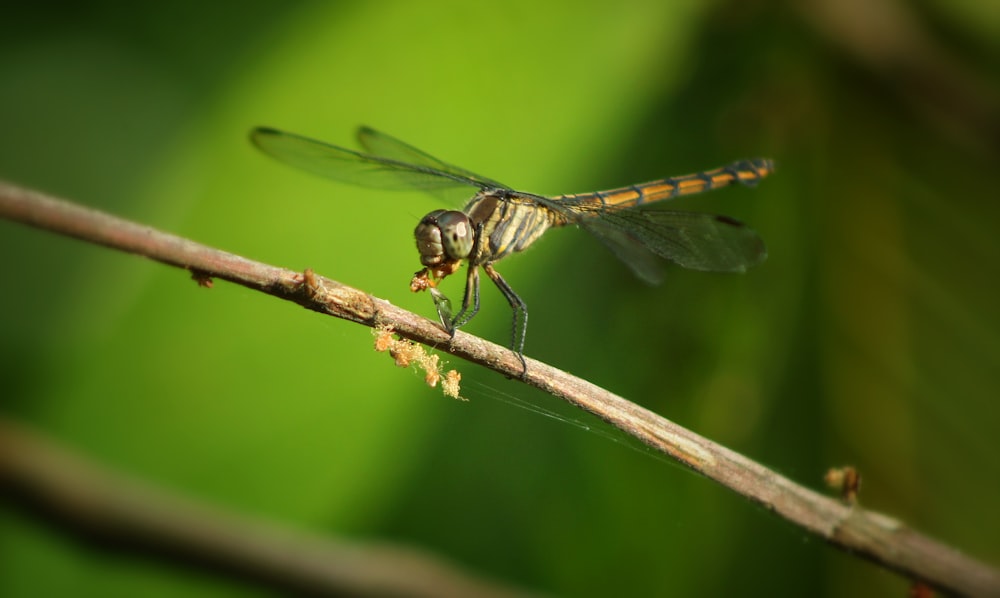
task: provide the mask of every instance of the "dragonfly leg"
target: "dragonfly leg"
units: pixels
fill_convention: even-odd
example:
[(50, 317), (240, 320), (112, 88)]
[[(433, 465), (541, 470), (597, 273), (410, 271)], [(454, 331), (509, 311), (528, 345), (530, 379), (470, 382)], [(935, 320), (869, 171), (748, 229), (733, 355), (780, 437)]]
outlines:
[(483, 268), (507, 300), (513, 311), (513, 318), (511, 348), (517, 355), (523, 367), (522, 378), (527, 375), (527, 365), (523, 354), (526, 335), (528, 316), (527, 306), (502, 277), (490, 264), (484, 264)]
[(468, 323), (478, 312), (480, 307), (479, 278), (478, 267), (470, 264), (468, 272), (465, 291), (461, 309), (450, 322), (448, 331), (453, 337), (457, 329)]
[(457, 329), (465, 325), (478, 313), (480, 306), (480, 291), (478, 267), (475, 263), (475, 259), (479, 254), (480, 246), (483, 236), (484, 223), (479, 223), (476, 227), (473, 237), (474, 241), (469, 256), (469, 261), (466, 285), (461, 309), (450, 322), (448, 326), (448, 331), (453, 337)]

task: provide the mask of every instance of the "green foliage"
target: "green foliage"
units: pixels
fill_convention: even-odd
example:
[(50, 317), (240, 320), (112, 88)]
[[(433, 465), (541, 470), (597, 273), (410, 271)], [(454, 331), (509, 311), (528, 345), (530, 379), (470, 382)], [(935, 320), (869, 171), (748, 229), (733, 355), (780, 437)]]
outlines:
[[(434, 198), (355, 189), (298, 173), (253, 151), (245, 137), (252, 126), (267, 124), (349, 147), (357, 124), (370, 124), (458, 165), (527, 191), (555, 194), (601, 189), (709, 168), (743, 157), (772, 156), (780, 170), (756, 189), (733, 189), (683, 201), (683, 207), (727, 214), (751, 223), (769, 244), (770, 261), (741, 277), (669, 270), (664, 286), (647, 288), (583, 231), (553, 230), (532, 249), (497, 266), (530, 307), (527, 354), (586, 377), (808, 485), (819, 487), (825, 468), (850, 462), (864, 475), (861, 500), (988, 561), (999, 561), (997, 403), (1000, 370), (998, 148), (912, 98), (904, 84), (860, 63), (805, 16), (767, 3), (693, 2), (585, 4), (365, 3), (243, 3), (232, 12), (188, 2), (142, 10), (116, 1), (59, 15), (23, 6), (0, 52), (0, 175), (261, 261), (316, 271), (433, 318), (431, 298), (406, 288), (418, 264), (411, 233), (421, 215), (439, 206)], [(111, 466), (191, 496), (321, 533), (385, 539), (426, 547), (482, 573), (560, 595), (735, 595), (751, 587), (771, 595), (904, 595), (905, 581), (830, 549), (720, 488), (649, 455), (488, 399), (504, 393), (560, 410), (535, 392), (460, 362), (468, 403), (450, 402), (372, 350), (370, 332), (222, 283), (200, 290), (178, 270), (0, 222), (0, 253), (7, 276), (0, 323), (4, 415), (15, 415)], [(249, 587), (142, 561), (94, 553), (7, 509), (0, 512), (0, 595), (255, 595)], [(510, 313), (500, 295), (485, 284), (483, 310), (467, 330), (506, 343)], [(947, 23), (970, 63), (997, 68), (997, 48), (962, 36), (970, 5)], [(460, 276), (444, 292), (460, 296)]]

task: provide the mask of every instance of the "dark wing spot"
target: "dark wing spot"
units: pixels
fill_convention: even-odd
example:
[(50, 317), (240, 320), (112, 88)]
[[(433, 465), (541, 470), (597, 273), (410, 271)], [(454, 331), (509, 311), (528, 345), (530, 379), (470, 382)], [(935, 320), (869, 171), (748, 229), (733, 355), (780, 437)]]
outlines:
[(745, 226), (742, 222), (730, 217), (722, 215), (717, 215), (714, 219), (718, 222), (732, 226), (739, 227)]

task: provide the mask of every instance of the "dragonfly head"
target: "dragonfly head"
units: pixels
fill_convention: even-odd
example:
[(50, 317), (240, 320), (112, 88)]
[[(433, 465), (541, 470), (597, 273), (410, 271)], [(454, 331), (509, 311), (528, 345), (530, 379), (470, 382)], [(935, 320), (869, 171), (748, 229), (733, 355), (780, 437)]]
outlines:
[(474, 242), (474, 231), (468, 216), (460, 211), (435, 210), (423, 218), (414, 231), (421, 262), (424, 266), (431, 267), (441, 266), (449, 262), (457, 262), (470, 256)]

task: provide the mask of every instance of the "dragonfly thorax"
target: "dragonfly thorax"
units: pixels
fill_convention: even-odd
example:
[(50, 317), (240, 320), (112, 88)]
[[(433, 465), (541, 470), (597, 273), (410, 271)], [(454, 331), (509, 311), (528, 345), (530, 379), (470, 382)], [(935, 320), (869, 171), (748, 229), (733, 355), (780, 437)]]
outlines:
[(474, 243), (474, 231), (468, 216), (462, 212), (451, 210), (435, 210), (423, 218), (414, 231), (421, 262), (424, 266), (433, 267), (449, 261), (461, 260), (470, 256)]

